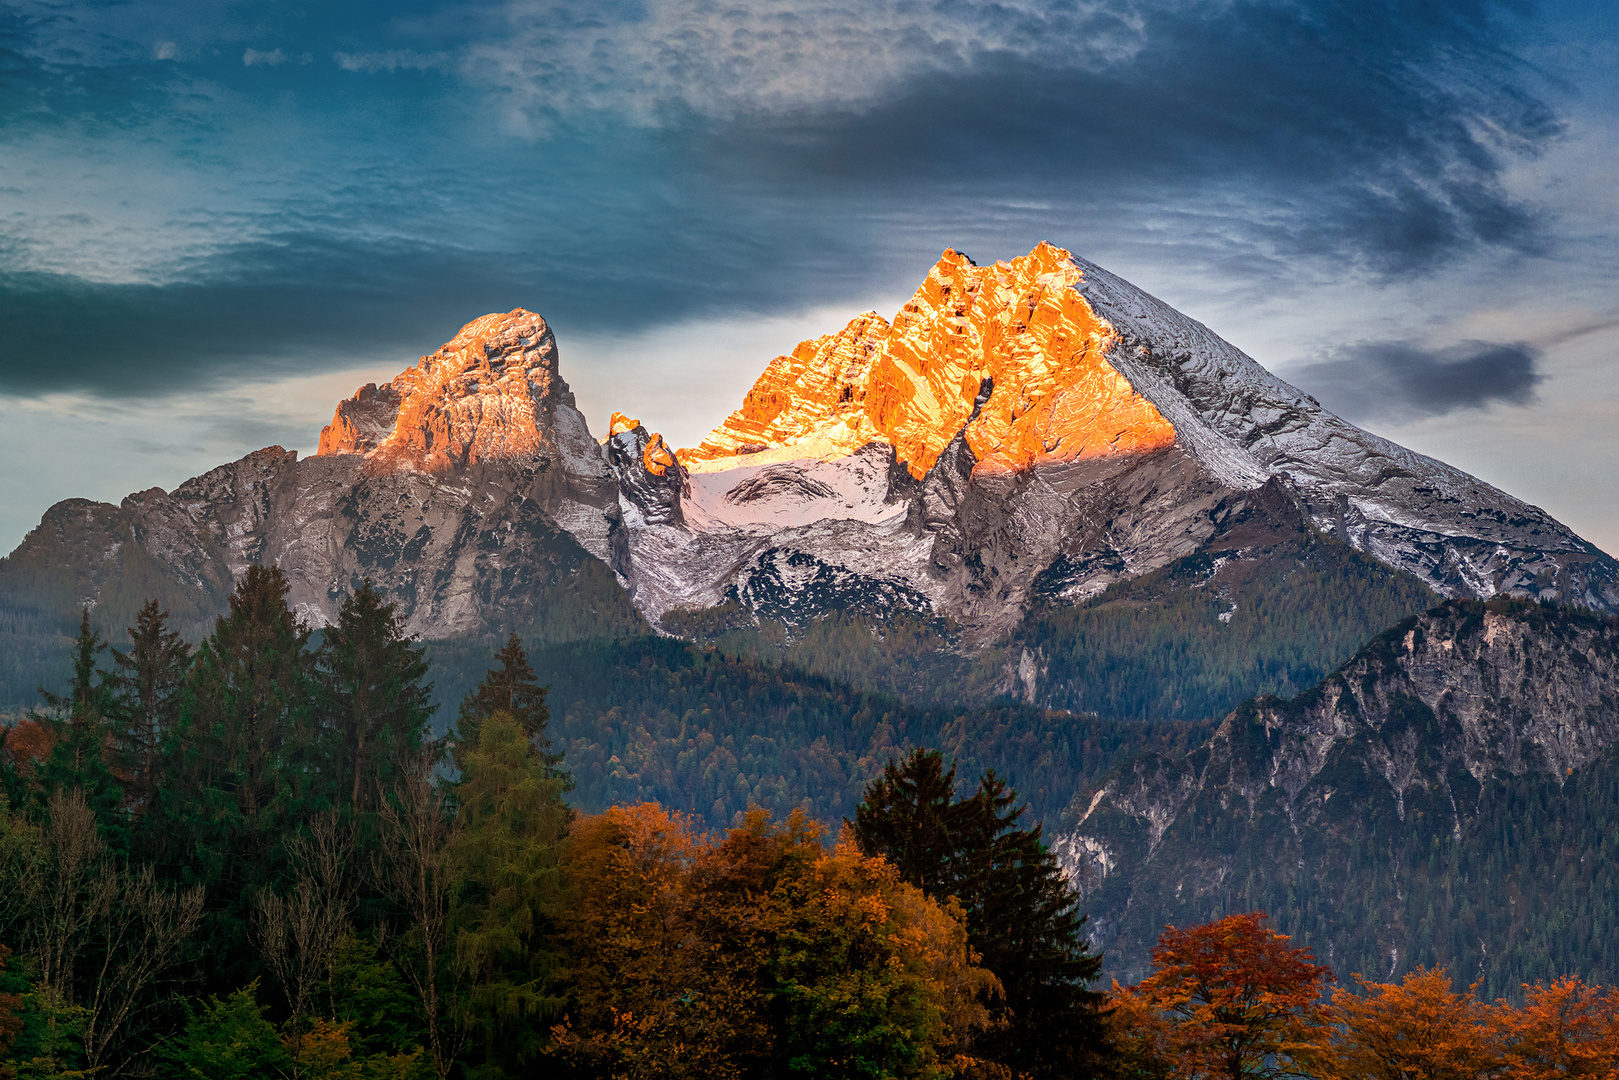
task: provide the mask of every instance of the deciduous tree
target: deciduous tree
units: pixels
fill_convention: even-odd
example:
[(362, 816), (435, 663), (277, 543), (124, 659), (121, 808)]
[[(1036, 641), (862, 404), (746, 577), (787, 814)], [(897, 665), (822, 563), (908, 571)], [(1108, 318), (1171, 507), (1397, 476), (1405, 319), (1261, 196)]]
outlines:
[(1322, 989), (1332, 972), (1315, 962), (1309, 949), (1289, 947), (1289, 938), (1267, 928), (1263, 912), (1232, 915), (1212, 923), (1187, 929), (1166, 928), (1153, 952), (1154, 973), (1133, 989), (1131, 1008), (1153, 1012), (1166, 1023), (1164, 1048), (1176, 1076), (1192, 1080), (1265, 1080), (1312, 1075), (1328, 1039), (1331, 1014), (1321, 1002)]
[(1339, 987), (1331, 1000), (1342, 1029), (1334, 1044), (1331, 1072), (1344, 1080), (1476, 1080), (1498, 1073), (1501, 1060), (1487, 1010), (1470, 991), (1457, 993), (1446, 970), (1418, 968), (1397, 984), (1374, 983), (1355, 976), (1358, 992)]

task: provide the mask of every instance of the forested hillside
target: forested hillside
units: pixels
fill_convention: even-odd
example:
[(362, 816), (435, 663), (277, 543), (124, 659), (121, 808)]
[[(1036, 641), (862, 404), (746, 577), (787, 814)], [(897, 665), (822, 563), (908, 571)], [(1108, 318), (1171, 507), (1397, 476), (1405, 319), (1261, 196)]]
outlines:
[(1392, 627), (1321, 684), (1291, 700), (1260, 698), (1235, 708), (1208, 743), (1183, 756), (1147, 751), (1078, 796), (1065, 819), (1064, 841), (1117, 971), (1140, 974), (1161, 925), (1197, 923), (1233, 910), (1260, 908), (1339, 971), (1389, 978), (1420, 965), (1445, 967), (1493, 996), (1515, 996), (1523, 983), (1573, 972), (1600, 982), (1619, 978), (1619, 944), (1607, 930), (1619, 910), (1619, 624), (1610, 617), (1498, 598), (1488, 603), (1453, 601)]

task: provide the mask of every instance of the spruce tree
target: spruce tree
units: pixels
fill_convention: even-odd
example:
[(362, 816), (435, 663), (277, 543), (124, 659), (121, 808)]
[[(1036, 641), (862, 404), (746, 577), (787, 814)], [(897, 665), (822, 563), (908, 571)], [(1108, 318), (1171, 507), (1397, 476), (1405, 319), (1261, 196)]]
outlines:
[(401, 762), (419, 758), (428, 721), (434, 708), (430, 703), (431, 684), (422, 683), (429, 669), (422, 650), (404, 634), (393, 604), (386, 604), (367, 578), (359, 589), (344, 601), (335, 625), (327, 629), (317, 658), (323, 717), (338, 800), (356, 810), (375, 810), (379, 792), (393, 788)]
[(163, 738), (178, 720), (185, 677), (191, 662), (191, 649), (178, 633), (167, 628), (168, 613), (154, 599), (138, 610), (135, 627), (130, 627), (131, 647), (128, 653), (112, 648), (116, 669), (112, 682), (117, 694), (114, 737), (117, 765), (126, 779), (127, 804), (134, 813), (144, 813), (163, 784)]
[[(539, 685), (519, 637), (514, 633), (496, 656), (501, 667), (490, 669), (477, 686), (460, 703), (456, 725), (456, 738), (452, 751), (459, 769), (464, 748), (478, 745), (478, 725), (499, 710), (512, 717), (534, 745), (548, 769), (556, 771), (562, 760), (563, 754), (553, 752), (546, 731), (549, 719), (549, 709), (546, 702), (547, 688)], [(565, 774), (556, 772), (566, 780)]]
[(557, 962), (547, 943), (553, 911), (562, 887), (560, 856), (571, 813), (563, 801), (565, 784), (535, 745), (529, 728), (505, 710), (496, 710), (478, 723), (476, 745), (462, 747), (461, 778), (454, 788), (460, 826), (453, 858), (461, 884), (454, 913), (454, 963), (469, 990), (468, 1021), (481, 1038), (485, 1075), (498, 1076), (501, 1064), (520, 1066), (543, 1048), (546, 1023), (560, 1013), (563, 1002), (552, 981)]
[(1003, 1024), (980, 1037), (974, 1051), (1017, 1072), (1034, 1077), (1065, 1077), (1099, 1064), (1105, 1047), (1098, 1010), (1103, 995), (1088, 989), (1100, 971), (1100, 957), (1090, 953), (1077, 897), (1041, 840), (1041, 827), (1020, 828), (1016, 794), (990, 770), (982, 777), (977, 793), (963, 800), (955, 795), (955, 763), (946, 771), (939, 752), (917, 749), (901, 764), (890, 761), (883, 775), (869, 785), (853, 824), (854, 838), (864, 854), (884, 856), (904, 879), (937, 900), (955, 896), (965, 912), (969, 940), (984, 966), (1001, 980), (1004, 996), (995, 1008)]
[(40, 689), (51, 713), (35, 717), (50, 729), (56, 741), (35, 775), (42, 804), (53, 792), (82, 792), (96, 819), (103, 841), (115, 852), (127, 852), (128, 824), (122, 812), (124, 791), (106, 758), (110, 731), (109, 715), (116, 707), (112, 682), (97, 666), (97, 656), (108, 647), (89, 623), (89, 609), (85, 607), (73, 649), (74, 673), (68, 694), (59, 695)]
[(307, 628), (297, 621), (285, 602), (290, 587), (279, 569), (252, 565), (238, 584), (225, 613), (199, 648), (187, 680), (181, 720), (169, 734), (170, 781), (161, 802), (162, 818), (148, 822), (153, 845), (179, 882), (205, 885), (211, 912), (205, 934), (217, 942), (212, 954), (223, 964), (214, 987), (227, 989), (244, 981), (248, 921), (254, 896), (277, 879), (284, 862), (284, 837), (332, 801), (314, 766), (314, 683)]

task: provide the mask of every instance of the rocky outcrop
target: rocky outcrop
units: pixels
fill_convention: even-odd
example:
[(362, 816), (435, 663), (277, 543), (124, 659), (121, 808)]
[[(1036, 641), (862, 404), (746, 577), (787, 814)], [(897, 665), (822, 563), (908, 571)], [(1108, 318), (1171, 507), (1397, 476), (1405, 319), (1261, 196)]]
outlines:
[(1172, 427), (1104, 358), (1116, 337), (1075, 290), (1082, 276), (1065, 251), (1043, 243), (1027, 256), (981, 268), (956, 251), (947, 250), (891, 324), (873, 311), (856, 317), (839, 333), (808, 341), (770, 363), (737, 410), (697, 448), (679, 452), (688, 467), (708, 471), (735, 466), (740, 459), (783, 460), (782, 453), (826, 459), (844, 456), (874, 441), (889, 443), (914, 477), (923, 478), (959, 432), (983, 468), (1014, 472), (1043, 461), (1064, 461), (1165, 448), (1175, 441)]
[[(712, 605), (733, 594), (747, 597), (763, 550), (791, 552), (925, 599), (932, 611), (963, 624), (969, 641), (995, 641), (1019, 623), (1035, 594), (1073, 603), (1203, 549), (1220, 529), (1214, 515), (1247, 493), (1278, 484), (1315, 528), (1417, 578), (1442, 596), (1550, 598), (1605, 610), (1619, 609), (1619, 565), (1546, 514), (1472, 477), (1349, 425), (1197, 323), (1110, 273), (1045, 243), (1026, 256), (981, 268), (954, 250), (945, 253), (891, 323), (871, 311), (771, 362), (736, 411), (697, 447), (677, 453), (690, 475), (680, 536), (668, 513), (630, 523), (626, 576), (663, 582), (636, 595), (653, 620), (669, 605)], [(871, 471), (873, 455), (892, 455), (894, 474)], [(633, 483), (640, 470), (619, 471), (621, 483)]]
[(370, 383), (337, 407), (333, 420), (321, 433), (318, 456), (357, 452), (365, 457), (367, 471), (372, 474), (408, 470), (437, 473), (487, 462), (529, 458), (578, 459), (589, 434), (558, 371), (555, 335), (540, 316), (520, 308), (508, 313), (487, 315), (464, 326), (455, 338), (381, 387)]

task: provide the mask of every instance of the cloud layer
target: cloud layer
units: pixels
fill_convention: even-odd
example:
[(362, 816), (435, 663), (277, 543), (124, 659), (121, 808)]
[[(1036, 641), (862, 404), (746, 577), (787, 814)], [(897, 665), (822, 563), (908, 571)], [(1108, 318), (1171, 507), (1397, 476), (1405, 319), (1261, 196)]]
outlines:
[(0, 391), (152, 394), (202, 379), (347, 364), (358, 351), (421, 352), (479, 313), (524, 304), (582, 332), (619, 332), (729, 312), (785, 312), (891, 289), (947, 244), (1023, 247), (1045, 237), (1095, 252), (1127, 233), (1171, 243), (1177, 259), (1239, 270), (1259, 290), (1330, 272), (1401, 281), (1476, 257), (1511, 258), (1546, 249), (1544, 215), (1503, 179), (1557, 137), (1561, 122), (1510, 45), (1525, 29), (1519, 14), (1484, 1), (1120, 0), (768, 0), (715, 6), (706, 0), (351, 4), (317, 14), (199, 3), (21, 3), (0, 11), (0, 335)]

